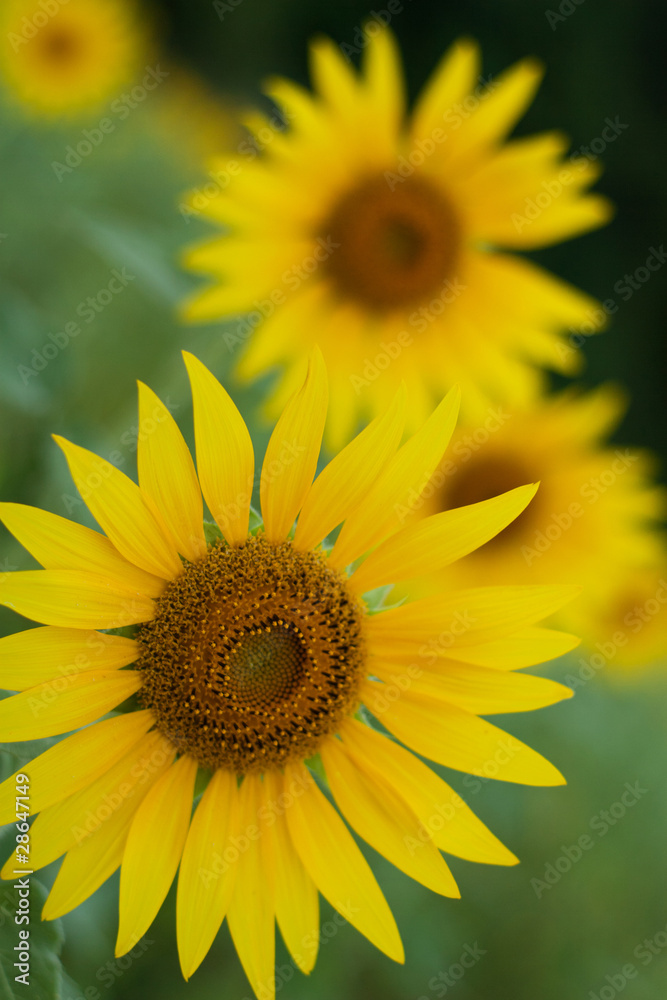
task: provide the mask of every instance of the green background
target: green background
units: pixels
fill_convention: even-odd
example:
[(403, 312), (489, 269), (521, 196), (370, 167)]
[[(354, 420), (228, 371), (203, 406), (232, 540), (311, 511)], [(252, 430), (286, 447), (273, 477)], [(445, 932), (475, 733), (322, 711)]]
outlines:
[[(293, 973), (280, 943), (277, 966), (285, 967), (280, 998), (376, 998), (399, 1000), (451, 996), (459, 1000), (589, 1000), (590, 992), (607, 1000), (622, 966), (632, 962), (639, 973), (620, 990), (628, 1000), (661, 1000), (667, 980), (667, 929), (664, 775), (667, 769), (666, 683), (661, 673), (606, 677), (604, 671), (579, 689), (573, 702), (498, 722), (549, 757), (569, 777), (566, 789), (533, 789), (446, 775), (474, 809), (521, 859), (519, 868), (499, 869), (451, 861), (464, 898), (458, 902), (436, 897), (367, 852), (397, 918), (407, 951), (405, 967), (394, 966), (348, 925), (338, 929), (323, 905), (324, 936), (317, 966), (309, 978)], [(179, 350), (187, 346), (223, 376), (233, 360), (215, 327), (181, 328), (173, 308), (195, 282), (177, 268), (179, 249), (207, 231), (197, 220), (186, 224), (176, 207), (181, 192), (206, 179), (176, 130), (166, 137), (153, 126), (154, 109), (148, 100), (78, 167), (58, 181), (51, 166), (89, 123), (41, 126), (5, 106), (0, 123), (0, 167), (3, 179), (0, 256), (0, 499), (35, 504), (90, 524), (50, 435), (54, 431), (113, 459), (132, 476), (135, 468), (136, 377), (173, 403), (181, 427), (191, 426), (189, 395)], [(411, 1), (391, 21), (403, 49), (410, 92), (414, 97), (446, 47), (460, 34), (472, 34), (483, 43), (484, 72), (494, 74), (528, 53), (543, 58), (549, 72), (517, 135), (558, 126), (569, 133), (575, 150), (601, 134), (607, 116), (629, 125), (603, 155), (606, 170), (597, 188), (614, 199), (619, 211), (611, 227), (533, 255), (546, 266), (602, 299), (617, 297), (613, 285), (642, 264), (667, 235), (663, 174), (666, 150), (662, 15), (659, 4), (585, 0), (552, 27), (545, 13), (559, 5), (514, 1), (456, 4)], [(209, 1), (173, 0), (158, 7), (161, 31), (172, 57), (188, 63), (241, 106), (258, 99), (260, 79), (277, 71), (306, 83), (306, 40), (318, 31), (350, 44), (369, 11), (368, 4), (317, 0), (244, 0), (220, 18)], [(252, 996), (224, 927), (207, 959), (188, 985), (180, 977), (175, 947), (173, 891), (135, 960), (113, 962), (118, 882), (114, 879), (64, 921), (62, 998), (141, 998), (234, 1000)], [(632, 407), (616, 439), (665, 452), (664, 385), (664, 277), (659, 271), (616, 314), (607, 332), (586, 343), (585, 385), (621, 379), (631, 390)], [(135, 277), (37, 376), (20, 377), (49, 338), (77, 317), (79, 305), (105, 287), (115, 267)], [(261, 454), (268, 432), (255, 415), (264, 386), (244, 389), (230, 383)], [(34, 565), (4, 530), (0, 550), (0, 573)], [(640, 786), (639, 798), (612, 827), (600, 815), (620, 801), (627, 783)], [(549, 865), (569, 867), (563, 852), (584, 835), (593, 846), (556, 879)], [(459, 982), (457, 963), (467, 946), (481, 957)], [(562, 679), (580, 668), (577, 655), (547, 669)], [(0, 625), (4, 633), (24, 627), (21, 619), (3, 610)], [(27, 750), (18, 746), (2, 756), (7, 774)], [(14, 927), (0, 908), (0, 952)], [(656, 954), (634, 950), (657, 935)], [(32, 997), (56, 995), (34, 985)], [(59, 948), (57, 933), (44, 947)], [(555, 884), (543, 886), (547, 871)]]

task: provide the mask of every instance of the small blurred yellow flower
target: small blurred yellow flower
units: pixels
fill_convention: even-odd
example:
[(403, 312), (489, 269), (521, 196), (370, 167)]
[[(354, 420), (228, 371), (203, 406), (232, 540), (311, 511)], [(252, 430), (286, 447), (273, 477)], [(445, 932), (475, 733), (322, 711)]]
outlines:
[(148, 48), (147, 33), (136, 3), (131, 0), (5, 0), (0, 15), (0, 71), (6, 87), (14, 98), (35, 115), (47, 117), (70, 116), (90, 113), (99, 108), (133, 80), (137, 71), (147, 59)]
[(185, 265), (214, 279), (185, 306), (186, 319), (203, 322), (250, 313), (236, 333), (224, 332), (230, 349), (246, 349), (237, 371), (247, 379), (278, 365), (287, 368), (272, 406), (276, 413), (298, 379), (298, 357), (316, 341), (323, 350), (331, 376), (335, 411), (328, 427), (328, 439), (335, 448), (349, 438), (363, 412), (378, 412), (403, 378), (410, 389), (413, 428), (426, 416), (435, 395), (460, 382), (468, 412), (491, 400), (525, 402), (542, 384), (541, 366), (572, 373), (581, 361), (574, 336), (566, 344), (563, 331), (596, 330), (605, 314), (590, 299), (522, 257), (506, 252), (546, 246), (603, 225), (611, 215), (607, 199), (585, 191), (601, 171), (594, 154), (562, 159), (569, 142), (555, 131), (505, 142), (532, 99), (543, 72), (535, 60), (524, 60), (496, 78), (481, 78), (478, 45), (466, 40), (454, 44), (406, 119), (402, 70), (392, 33), (383, 29), (367, 39), (363, 74), (356, 73), (333, 42), (321, 38), (311, 46), (315, 96), (286, 80), (275, 80), (266, 91), (280, 107), (289, 126), (286, 132), (259, 114), (248, 125), (259, 138), (260, 156), (219, 158), (208, 172), (216, 180), (191, 195), (191, 210), (225, 226), (226, 233), (188, 251)]

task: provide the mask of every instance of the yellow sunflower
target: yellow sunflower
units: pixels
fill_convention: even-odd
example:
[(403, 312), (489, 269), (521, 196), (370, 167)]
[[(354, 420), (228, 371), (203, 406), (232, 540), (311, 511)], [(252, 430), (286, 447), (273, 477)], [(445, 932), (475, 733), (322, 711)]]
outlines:
[(503, 531), (443, 573), (450, 584), (467, 587), (475, 580), (496, 583), (575, 582), (584, 588), (579, 599), (560, 613), (560, 623), (578, 632), (588, 644), (607, 638), (608, 628), (600, 609), (620, 607), (630, 576), (664, 564), (664, 548), (658, 527), (667, 507), (664, 489), (654, 484), (655, 462), (650, 453), (605, 443), (606, 436), (618, 425), (627, 405), (620, 390), (607, 385), (589, 393), (568, 392), (545, 398), (522, 411), (493, 407), (480, 422), (459, 427), (426, 493), (406, 505), (403, 518), (430, 516), (439, 511), (476, 503), (530, 481), (540, 481), (539, 493), (529, 507)]
[[(40, 813), (30, 830), (29, 851), (18, 848), (1, 873), (10, 879), (27, 858), (32, 870), (65, 856), (42, 915), (51, 920), (79, 905), (120, 866), (119, 955), (130, 949), (150, 926), (180, 865), (176, 909), (179, 956), (186, 978), (202, 963), (225, 916), (246, 974), (260, 997), (273, 995), (275, 920), (298, 968), (312, 970), (318, 947), (318, 892), (379, 948), (400, 962), (404, 955), (396, 924), (373, 875), (339, 813), (373, 847), (413, 878), (446, 897), (460, 894), (440, 851), (474, 861), (510, 865), (517, 860), (416, 753), (457, 770), (526, 784), (557, 785), (564, 781), (554, 765), (480, 716), (533, 709), (569, 696), (563, 685), (514, 671), (570, 650), (576, 639), (535, 625), (575, 593), (570, 586), (476, 587), (385, 608), (385, 586), (456, 560), (507, 526), (532, 499), (534, 485), (403, 528), (395, 512), (435, 468), (456, 421), (457, 393), (449, 393), (415, 434), (399, 447), (405, 418), (404, 391), (314, 478), (327, 407), (327, 378), (321, 355), (314, 353), (301, 389), (290, 399), (270, 439), (259, 479), (263, 527), (250, 521), (255, 458), (247, 427), (226, 391), (199, 360), (185, 354), (192, 389), (198, 474), (178, 426), (152, 390), (140, 383), (139, 486), (104, 459), (58, 437), (76, 485), (105, 535), (35, 508), (5, 502), (0, 508), (6, 526), (45, 568), (6, 574), (0, 582), (1, 603), (43, 625), (0, 640), (0, 682), (17, 693), (0, 703), (0, 727), (5, 741), (26, 740), (74, 732), (25, 767), (30, 813)], [(0, 785), (1, 820), (14, 820), (16, 780)], [(217, 525), (204, 527), (202, 493)], [(320, 544), (340, 524), (334, 547)], [(326, 781), (335, 805), (319, 787)], [(193, 798), (205, 786), (192, 816)]]
[(594, 156), (578, 155), (563, 161), (568, 142), (559, 132), (504, 142), (531, 100), (543, 71), (533, 59), (522, 61), (496, 78), (481, 78), (478, 46), (466, 40), (454, 44), (406, 119), (402, 74), (394, 39), (387, 29), (367, 38), (363, 73), (358, 77), (334, 43), (322, 38), (312, 45), (313, 95), (282, 78), (266, 88), (289, 124), (286, 132), (271, 131), (259, 116), (252, 128), (272, 137), (260, 145), (264, 154), (248, 162), (239, 157), (219, 158), (208, 173), (215, 180), (192, 194), (189, 209), (225, 227), (225, 234), (188, 250), (185, 265), (215, 279), (183, 308), (186, 319), (204, 322), (246, 313), (245, 319), (223, 333), (230, 350), (246, 348), (237, 370), (245, 378), (255, 377), (278, 364), (287, 366), (272, 405), (277, 414), (299, 377), (295, 358), (314, 341), (324, 350), (336, 405), (327, 434), (335, 449), (350, 438), (361, 413), (378, 413), (404, 378), (411, 392), (411, 426), (419, 426), (437, 395), (454, 383), (461, 383), (466, 410), (476, 412), (486, 399), (522, 402), (542, 385), (541, 365), (571, 374), (579, 364), (572, 331), (597, 329), (603, 314), (589, 298), (511, 251), (546, 246), (602, 225), (611, 215), (607, 199), (584, 191), (600, 172)]
[(0, 17), (0, 72), (8, 89), (23, 106), (40, 116), (65, 116), (93, 112), (114, 97), (128, 84), (146, 59), (148, 51), (147, 35), (136, 5), (132, 0), (5, 0)]

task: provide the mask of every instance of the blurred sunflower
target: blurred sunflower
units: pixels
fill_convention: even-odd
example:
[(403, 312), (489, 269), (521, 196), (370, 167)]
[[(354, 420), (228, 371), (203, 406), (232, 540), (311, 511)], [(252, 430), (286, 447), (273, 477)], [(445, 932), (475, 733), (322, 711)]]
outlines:
[(627, 405), (621, 391), (608, 385), (586, 394), (569, 392), (543, 399), (525, 410), (490, 409), (481, 423), (459, 427), (423, 501), (408, 503), (403, 516), (431, 516), (438, 511), (476, 503), (528, 481), (541, 482), (535, 501), (504, 530), (444, 573), (450, 585), (465, 586), (481, 579), (488, 583), (575, 582), (583, 587), (579, 600), (561, 612), (559, 620), (568, 628), (575, 628), (589, 644), (609, 634), (599, 609), (621, 605), (629, 576), (660, 565), (664, 549), (657, 525), (667, 509), (665, 490), (654, 483), (655, 463), (650, 453), (605, 444), (604, 439), (618, 425)]
[(34, 0), (5, 0), (0, 15), (0, 72), (8, 89), (23, 106), (40, 116), (67, 116), (93, 112), (117, 94), (122, 87), (132, 82), (135, 74), (148, 57), (147, 34), (136, 4), (130, 0), (76, 0), (41, 2)]
[[(140, 383), (139, 487), (111, 464), (58, 437), (77, 487), (106, 536), (36, 508), (2, 503), (2, 520), (45, 569), (5, 574), (0, 583), (1, 602), (42, 625), (0, 641), (0, 682), (19, 693), (0, 702), (0, 723), (5, 740), (28, 740), (78, 730), (21, 769), (30, 779), (30, 811), (40, 813), (30, 833), (30, 867), (36, 869), (66, 855), (43, 912), (48, 920), (72, 910), (121, 866), (118, 955), (132, 948), (154, 919), (180, 864), (177, 898), (178, 946), (183, 973), (188, 978), (202, 962), (225, 916), (247, 976), (260, 997), (274, 993), (274, 920), (300, 969), (312, 970), (318, 946), (318, 891), (375, 945), (401, 962), (401, 939), (384, 897), (345, 824), (312, 775), (325, 776), (338, 809), (360, 836), (409, 875), (446, 897), (460, 894), (440, 850), (478, 862), (513, 864), (517, 860), (483, 825), (450, 787), (409, 750), (466, 773), (537, 785), (558, 785), (563, 777), (545, 758), (478, 716), (552, 705), (572, 692), (551, 681), (513, 672), (573, 648), (572, 637), (534, 625), (574, 594), (568, 586), (474, 588), (385, 608), (383, 585), (438, 568), (481, 545), (520, 514), (535, 492), (534, 485), (401, 529), (394, 509), (405, 503), (409, 490), (432, 474), (455, 424), (458, 399), (450, 392), (415, 435), (399, 448), (405, 415), (404, 392), (313, 479), (327, 410), (327, 379), (321, 355), (314, 353), (304, 385), (288, 404), (270, 439), (259, 481), (264, 528), (248, 531), (255, 458), (246, 425), (223, 387), (195, 357), (185, 354), (193, 395), (198, 474), (180, 431), (159, 398)], [(16, 781), (0, 785), (1, 819), (14, 819)], [(219, 530), (205, 530), (200, 487)], [(369, 550), (362, 580), (345, 568)], [(5, 878), (21, 867), (19, 848), (2, 869)], [(323, 539), (342, 523), (334, 548), (320, 548)], [(372, 727), (370, 712), (396, 740)], [(124, 712), (95, 722), (123, 702)], [(192, 818), (193, 797), (206, 785)]]
[[(245, 378), (255, 377), (278, 363), (287, 367), (271, 407), (276, 414), (296, 384), (299, 354), (316, 340), (325, 354), (336, 405), (327, 434), (334, 448), (350, 438), (361, 413), (381, 410), (402, 378), (409, 384), (413, 427), (426, 417), (434, 396), (458, 381), (463, 387), (466, 410), (475, 412), (489, 399), (519, 403), (534, 395), (542, 383), (541, 365), (569, 373), (578, 369), (579, 353), (561, 339), (564, 330), (594, 329), (595, 302), (527, 260), (504, 251), (548, 246), (602, 225), (611, 217), (609, 201), (584, 191), (599, 175), (599, 165), (582, 155), (564, 162), (567, 140), (555, 132), (504, 142), (532, 98), (543, 71), (534, 60), (524, 60), (496, 78), (481, 79), (478, 46), (464, 39), (453, 46), (420, 97), (410, 119), (406, 120), (402, 72), (392, 33), (385, 29), (367, 38), (363, 74), (358, 77), (333, 41), (318, 39), (311, 48), (315, 96), (286, 80), (271, 82), (266, 91), (281, 108), (290, 130), (282, 133), (259, 115), (251, 127), (267, 136), (260, 145), (264, 155), (248, 162), (220, 158), (209, 173), (221, 181), (191, 195), (190, 208), (226, 228), (225, 234), (187, 251), (185, 265), (215, 279), (183, 307), (188, 321), (208, 321), (249, 312), (253, 332), (237, 371)], [(238, 336), (227, 332), (230, 348), (249, 340), (247, 322)]]

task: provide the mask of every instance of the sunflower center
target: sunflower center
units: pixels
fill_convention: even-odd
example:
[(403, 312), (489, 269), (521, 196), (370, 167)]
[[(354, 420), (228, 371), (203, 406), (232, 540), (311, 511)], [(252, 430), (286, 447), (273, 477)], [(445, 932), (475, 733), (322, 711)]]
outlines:
[[(455, 475), (442, 492), (439, 505), (442, 510), (465, 506), (483, 501), (535, 481), (536, 477), (518, 460), (512, 456), (487, 456), (479, 459), (472, 459), (468, 465), (459, 468)], [(518, 517), (477, 551), (487, 552), (491, 548), (499, 548), (509, 543), (514, 544), (524, 533), (534, 518), (537, 496)]]
[(62, 65), (71, 62), (78, 54), (80, 46), (79, 41), (75, 34), (63, 29), (53, 27), (44, 34), (42, 41), (42, 51), (46, 59), (55, 64)]
[(332, 211), (321, 234), (331, 239), (334, 249), (324, 265), (341, 297), (352, 298), (367, 308), (384, 311), (414, 304), (437, 292), (446, 280), (454, 276), (460, 245), (460, 227), (454, 211), (438, 189), (424, 178), (410, 177), (392, 189), (384, 175), (368, 178), (341, 198)]
[(251, 538), (239, 548), (216, 544), (200, 562), (186, 565), (184, 573), (169, 585), (156, 604), (155, 619), (142, 627), (139, 637), (141, 652), (138, 667), (142, 672), (141, 702), (155, 714), (157, 728), (181, 751), (192, 755), (202, 766), (212, 769), (222, 766), (242, 773), (279, 767), (290, 760), (312, 757), (325, 737), (335, 731), (342, 718), (355, 709), (365, 661), (362, 628), (363, 609), (348, 590), (343, 577), (331, 570), (321, 554), (295, 551), (290, 541), (273, 547), (260, 538)]

